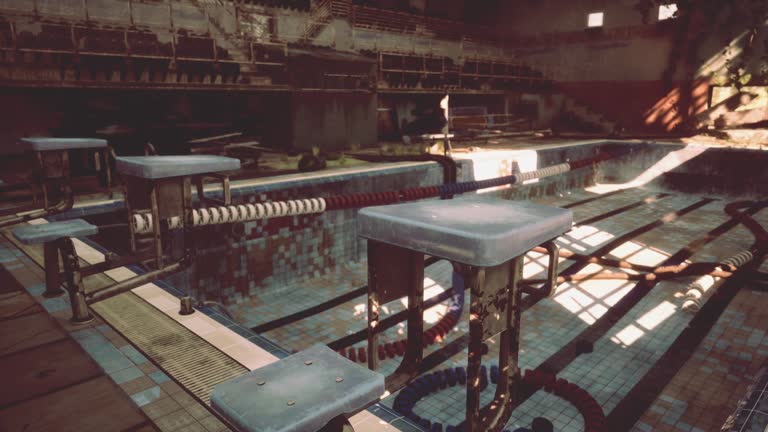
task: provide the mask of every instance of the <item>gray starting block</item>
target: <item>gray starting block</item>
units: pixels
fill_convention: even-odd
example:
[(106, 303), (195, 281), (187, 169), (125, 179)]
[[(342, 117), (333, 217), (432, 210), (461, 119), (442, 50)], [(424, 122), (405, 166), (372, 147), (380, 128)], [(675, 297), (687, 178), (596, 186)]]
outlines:
[(236, 170), (240, 168), (240, 163), (238, 159), (220, 156), (206, 155), (186, 155), (184, 156), (148, 156), (118, 157), (116, 167), (121, 174), (146, 179), (157, 179), (189, 176), (226, 171)]
[[(38, 210), (27, 214), (14, 216), (0, 220), (0, 226), (10, 225), (70, 209), (75, 201), (72, 193), (69, 150), (91, 150), (94, 154), (96, 167), (102, 171), (107, 189), (111, 186), (111, 175), (109, 163), (109, 149), (105, 140), (88, 138), (61, 138), (33, 137), (20, 139), (15, 148), (20, 151), (32, 153), (35, 158), (35, 165), (33, 171), (33, 205), (3, 211), (1, 216), (6, 216), (31, 210)], [(40, 210), (37, 201), (37, 190), (42, 191), (43, 201), (42, 210)]]
[[(518, 362), (520, 319), (522, 292), (519, 286), (522, 275), (523, 255), (544, 242), (554, 258), (550, 258), (550, 276), (556, 273), (557, 256), (553, 240), (572, 227), (572, 214), (569, 210), (523, 202), (472, 197), (474, 198), (419, 202), (364, 208), (358, 214), (359, 235), (368, 239), (369, 290), (368, 327), (369, 369), (377, 370), (378, 328), (378, 308), (387, 303), (408, 295), (409, 314), (408, 329), (408, 351), (398, 370), (386, 379), (386, 389), (392, 393), (417, 375), (422, 356), (423, 274), (424, 254), (451, 261), (459, 271), (471, 293), (470, 312), (470, 328), (465, 431), (473, 432), (500, 431), (509, 419), (520, 378)], [(480, 371), (485, 342), (492, 338), (499, 349), (499, 378), (494, 401), (485, 407), (481, 417), (480, 402)]]
[(107, 141), (103, 139), (87, 138), (55, 138), (41, 137), (39, 138), (22, 138), (19, 142), (19, 148), (29, 151), (43, 152), (48, 151), (58, 151), (76, 149), (102, 149), (107, 147)]
[(73, 316), (72, 321), (79, 324), (90, 322), (92, 318), (87, 306), (78, 257), (71, 238), (83, 237), (97, 234), (99, 231), (97, 227), (81, 219), (70, 220), (43, 224), (22, 226), (13, 230), (13, 234), (21, 243), (29, 245), (42, 243), (44, 248), (44, 265), (46, 289), (42, 295), (46, 297), (54, 297), (64, 294), (62, 287), (62, 273), (60, 273), (60, 257), (63, 264), (65, 280), (63, 281), (70, 295)]
[(26, 245), (47, 243), (56, 241), (62, 238), (74, 238), (94, 235), (98, 233), (98, 228), (82, 219), (74, 219), (65, 221), (34, 225), (28, 225), (17, 228), (13, 230), (13, 236)]
[(364, 208), (359, 212), (358, 221), (359, 234), (365, 238), (457, 262), (479, 267), (496, 266), (570, 230), (572, 223), (572, 213), (568, 210), (521, 201), (512, 201), (476, 198), (462, 198), (453, 200), (428, 201)]
[(356, 413), (375, 403), (384, 392), (384, 377), (352, 362), (323, 345), (317, 345), (261, 368), (244, 374), (217, 385), (211, 395), (211, 407), (233, 424), (239, 431), (258, 432), (308, 432), (320, 430), (340, 416)]
[[(194, 177), (200, 181), (199, 190), (203, 190), (201, 177), (213, 173), (240, 169), (240, 161), (234, 158), (206, 155), (186, 155), (184, 156), (152, 156), (118, 157), (116, 161), (116, 167), (123, 177), (126, 189), (125, 201), (129, 219), (131, 253), (137, 254), (137, 235), (133, 221), (134, 213), (150, 216), (152, 221), (155, 261), (158, 269), (163, 267), (163, 248), (161, 238), (161, 225), (172, 218), (180, 220), (185, 230), (192, 225), (192, 182)], [(225, 196), (229, 196), (229, 181), (227, 176), (221, 176)], [(185, 235), (185, 247), (188, 253), (193, 253), (191, 246), (192, 237)]]

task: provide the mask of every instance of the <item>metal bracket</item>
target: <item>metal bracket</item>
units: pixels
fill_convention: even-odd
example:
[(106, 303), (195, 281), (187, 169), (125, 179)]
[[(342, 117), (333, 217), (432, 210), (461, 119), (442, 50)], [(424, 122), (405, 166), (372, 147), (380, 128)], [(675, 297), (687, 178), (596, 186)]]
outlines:
[[(231, 205), (231, 196), (230, 179), (228, 175), (213, 173), (209, 173), (195, 177), (198, 198), (200, 202), (217, 206), (222, 205), (227, 206)], [(219, 200), (205, 197), (204, 192), (204, 178), (213, 178), (218, 180), (222, 183), (223, 200)]]
[(556, 290), (559, 271), (559, 246), (554, 241), (550, 241), (542, 245), (546, 248), (549, 257), (548, 262), (547, 277), (547, 281), (543, 287), (538, 289), (526, 285), (521, 288), (524, 293), (544, 298), (552, 297)]

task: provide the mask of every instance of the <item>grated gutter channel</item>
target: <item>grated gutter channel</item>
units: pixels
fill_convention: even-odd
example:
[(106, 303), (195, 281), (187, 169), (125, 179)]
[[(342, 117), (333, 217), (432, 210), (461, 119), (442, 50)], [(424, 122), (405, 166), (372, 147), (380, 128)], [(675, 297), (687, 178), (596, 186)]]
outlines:
[(93, 305), (92, 309), (152, 360), (204, 403), (208, 404), (211, 391), (216, 384), (248, 371), (248, 369), (195, 334), (155, 308), (133, 293), (127, 293)]

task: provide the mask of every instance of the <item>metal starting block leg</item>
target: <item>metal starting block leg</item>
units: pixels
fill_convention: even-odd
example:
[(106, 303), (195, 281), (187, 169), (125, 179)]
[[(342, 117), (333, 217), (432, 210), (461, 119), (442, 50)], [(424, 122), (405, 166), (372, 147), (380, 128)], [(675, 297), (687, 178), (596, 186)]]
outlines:
[[(72, 238), (94, 235), (98, 233), (98, 228), (81, 219), (76, 219), (67, 221), (35, 225), (28, 225), (17, 228), (13, 231), (13, 235), (21, 242), (28, 245), (43, 243), (46, 287), (44, 297), (57, 297), (64, 293), (61, 287), (63, 274), (63, 284), (70, 296), (73, 316), (71, 321), (77, 324), (87, 323), (93, 319), (88, 310), (79, 262)], [(63, 273), (60, 273), (60, 257), (63, 264)]]
[[(520, 370), (518, 366), (519, 352), (521, 290), (517, 286), (522, 277), (523, 255), (498, 266), (483, 268), (462, 265), (462, 273), (471, 292), (470, 315), (470, 333), (467, 375), (466, 423), (465, 430), (469, 432), (497, 431), (503, 428), (510, 417), (520, 381)], [(494, 400), (481, 411), (480, 404), (482, 358), (488, 339), (493, 339), (499, 348), (499, 375)]]
[(424, 254), (419, 252), (368, 239), (368, 367), (373, 371), (378, 370), (378, 336), (379, 310), (382, 305), (404, 297), (408, 298), (407, 321), (407, 345), (403, 359), (398, 368), (384, 380), (386, 391), (393, 392), (405, 386), (418, 375), (423, 356), (423, 344), (422, 340), (424, 304), (423, 300), (424, 284)]
[[(69, 155), (69, 150), (78, 149), (95, 151), (97, 156), (104, 160), (104, 170), (108, 180), (110, 177), (107, 142), (105, 140), (81, 138), (23, 138), (18, 145), (24, 150), (34, 155), (35, 165), (33, 172), (34, 185), (32, 186), (33, 196), (33, 205), (16, 208), (0, 212), (0, 217), (6, 217), (0, 221), (0, 227), (11, 225), (57, 213), (63, 212), (71, 209), (74, 203), (74, 197), (71, 185), (71, 175)], [(10, 216), (14, 214), (37, 209), (37, 192), (38, 188), (42, 193), (42, 209), (18, 216)]]
[(79, 259), (74, 247), (72, 239), (67, 237), (60, 240), (59, 244), (64, 266), (65, 281), (65, 285), (70, 297), (70, 302), (72, 310), (72, 316), (71, 321), (76, 324), (85, 324), (90, 322), (94, 319), (89, 310), (85, 295), (85, 291), (80, 270)]

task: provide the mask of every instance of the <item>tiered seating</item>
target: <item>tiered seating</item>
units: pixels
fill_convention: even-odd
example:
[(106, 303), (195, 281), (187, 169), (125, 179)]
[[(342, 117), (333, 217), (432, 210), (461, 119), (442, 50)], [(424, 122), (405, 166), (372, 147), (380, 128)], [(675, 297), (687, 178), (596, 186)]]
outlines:
[(310, 0), (246, 0), (245, 3), (258, 4), (270, 7), (274, 7), (288, 9), (292, 9), (304, 11), (308, 11), (310, 8)]
[(13, 31), (10, 23), (0, 17), (0, 48), (8, 48), (13, 47)]
[(331, 12), (333, 16), (340, 17), (348, 17), (351, 11), (351, 2), (348, 1), (330, 0)]
[(253, 43), (253, 56), (252, 61), (256, 63), (274, 63), (278, 65), (284, 65), (286, 60), (286, 47), (282, 44), (265, 44)]
[(25, 31), (21, 31), (17, 33), (17, 44), (19, 48), (26, 49), (53, 50), (64, 50), (69, 51), (73, 49), (72, 38), (70, 26), (66, 25), (49, 23), (42, 23), (40, 32), (36, 34)]
[(387, 81), (392, 85), (399, 87), (414, 87), (420, 83), (423, 88), (440, 88), (443, 84), (444, 65), (449, 59), (443, 57), (410, 55), (391, 53), (382, 53), (381, 60), (380, 70)]
[(466, 60), (462, 68), (462, 72), (463, 84), (472, 87), (483, 85), (485, 83), (493, 83), (495, 88), (513, 88), (521, 86), (536, 87), (546, 83), (542, 73), (534, 70), (526, 65), (521, 65), (505, 62), (501, 62), (489, 60)]
[(389, 52), (380, 54), (380, 71), (384, 79), (393, 87), (400, 87), (413, 88), (419, 86), (423, 88), (440, 88), (446, 86), (456, 86), (460, 85), (470, 88), (479, 88), (490, 85), (495, 89), (513, 88), (521, 86), (533, 87), (545, 82), (541, 73), (533, 70), (528, 66), (490, 60), (467, 59), (460, 68), (449, 57), (425, 56)]
[(122, 54), (127, 52), (127, 48), (125, 44), (125, 33), (121, 30), (102, 28), (93, 28), (75, 27), (76, 40), (78, 40), (79, 47), (82, 51), (97, 53)]
[(157, 33), (149, 31), (129, 31), (127, 35), (128, 45), (130, 48), (130, 52), (134, 55), (157, 56), (168, 57), (172, 56), (173, 52), (171, 42), (161, 43), (158, 37)]
[(380, 8), (376, 8), (358, 5), (352, 7), (353, 12), (351, 19), (353, 26), (359, 28), (391, 32), (422, 35), (439, 39), (452, 40), (460, 40), (470, 33), (473, 39), (483, 39), (492, 40), (493, 36), (485, 28), (467, 25), (461, 22), (438, 18), (430, 17)]
[(176, 52), (178, 57), (196, 59), (204, 59), (211, 60), (215, 58), (215, 44), (213, 39), (209, 37), (189, 36), (178, 35), (177, 37)]

